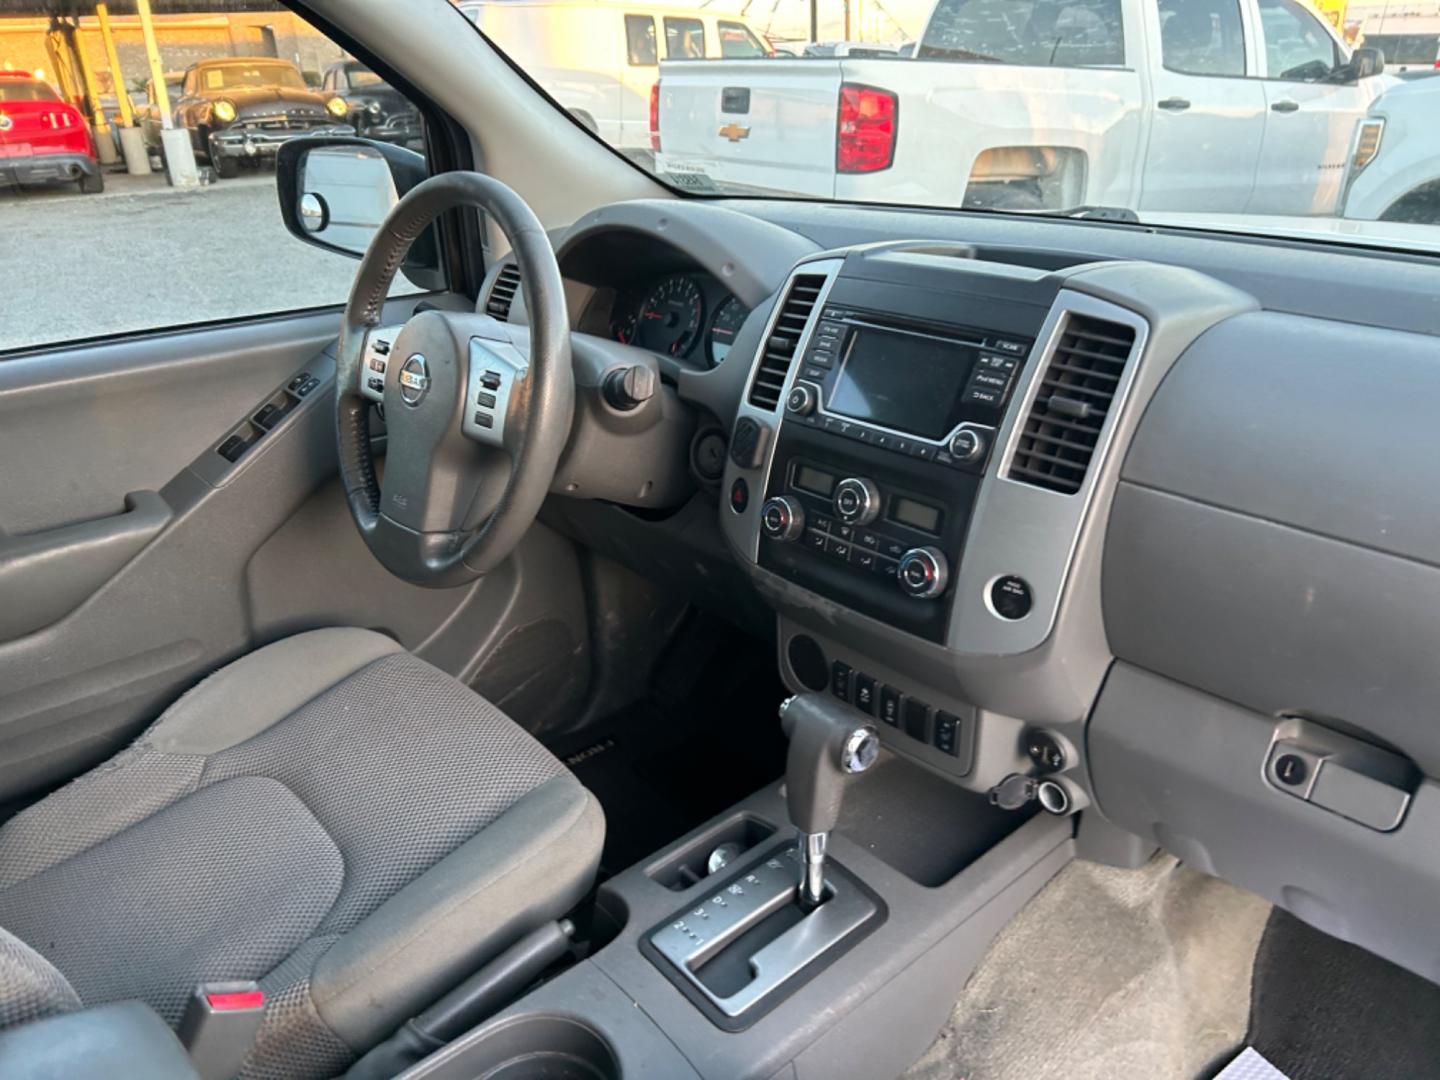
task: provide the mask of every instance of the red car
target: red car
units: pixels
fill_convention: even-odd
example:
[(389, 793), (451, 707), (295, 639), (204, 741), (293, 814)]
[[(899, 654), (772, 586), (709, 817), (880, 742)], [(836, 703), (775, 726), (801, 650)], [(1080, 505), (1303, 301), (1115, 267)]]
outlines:
[(21, 71), (0, 71), (0, 183), (77, 182), (82, 193), (103, 192), (104, 182), (91, 132), (80, 111), (60, 98), (48, 84)]

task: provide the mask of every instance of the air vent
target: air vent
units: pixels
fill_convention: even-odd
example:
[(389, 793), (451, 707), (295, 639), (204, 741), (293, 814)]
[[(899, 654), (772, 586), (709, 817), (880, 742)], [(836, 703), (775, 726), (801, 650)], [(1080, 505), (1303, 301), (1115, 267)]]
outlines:
[(500, 321), (507, 321), (514, 298), (520, 287), (520, 273), (517, 265), (512, 263), (502, 267), (493, 284), (486, 305), (486, 312)]
[(1009, 478), (1064, 494), (1075, 494), (1083, 486), (1101, 431), (1114, 400), (1125, 367), (1134, 346), (1136, 332), (1129, 326), (1091, 317), (1070, 314), (1024, 424), (1008, 473)]
[(751, 405), (769, 411), (776, 409), (800, 341), (826, 280), (823, 274), (801, 274), (794, 277), (770, 336), (763, 346), (761, 360), (747, 398)]

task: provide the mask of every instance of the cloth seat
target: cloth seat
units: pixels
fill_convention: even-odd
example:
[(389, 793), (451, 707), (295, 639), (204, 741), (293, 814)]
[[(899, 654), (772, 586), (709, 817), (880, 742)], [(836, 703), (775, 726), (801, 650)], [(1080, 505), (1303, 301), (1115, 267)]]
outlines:
[(525, 932), (570, 910), (591, 887), (603, 839), (604, 817), (594, 797), (539, 743), (472, 690), (375, 632), (338, 628), (304, 633), (257, 650), (215, 673), (175, 703), (132, 746), (0, 826), (0, 928), (0, 1023), (15, 1023), (70, 1009), (124, 999), (143, 999), (174, 1026), (198, 981), (258, 978), (267, 995), (266, 1016), (243, 1077), (331, 1076)]

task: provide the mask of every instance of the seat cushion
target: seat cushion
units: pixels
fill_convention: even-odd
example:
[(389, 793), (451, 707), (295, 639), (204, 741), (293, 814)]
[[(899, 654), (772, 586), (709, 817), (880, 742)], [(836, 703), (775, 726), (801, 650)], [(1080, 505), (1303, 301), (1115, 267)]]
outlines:
[(515, 938), (572, 907), (589, 888), (604, 836), (599, 805), (538, 742), (465, 686), (374, 633), (341, 629), (310, 632), (266, 647), (218, 672), (180, 700), (127, 750), (0, 827), (0, 923), (62, 972), (86, 1005), (137, 997), (175, 1024), (196, 981), (257, 978), (267, 990), (267, 1016), (245, 1076), (331, 1075)]

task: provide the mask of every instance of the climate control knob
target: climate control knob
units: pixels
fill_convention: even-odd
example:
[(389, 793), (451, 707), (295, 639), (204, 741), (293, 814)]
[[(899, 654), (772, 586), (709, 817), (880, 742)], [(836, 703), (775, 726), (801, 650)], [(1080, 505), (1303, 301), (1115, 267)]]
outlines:
[(881, 496), (877, 485), (869, 479), (852, 477), (841, 480), (836, 486), (832, 496), (836, 515), (847, 524), (867, 525), (879, 515)]
[(817, 404), (817, 395), (812, 387), (803, 383), (798, 383), (792, 389), (787, 397), (786, 408), (789, 413), (799, 416), (807, 416), (813, 413)]
[(762, 529), (767, 537), (777, 541), (786, 542), (798, 539), (804, 531), (805, 515), (803, 507), (798, 500), (790, 496), (776, 496), (767, 500), (762, 507), (760, 518)]
[(911, 548), (900, 558), (897, 570), (897, 580), (902, 590), (912, 597), (926, 599), (937, 597), (945, 590), (948, 580), (948, 562), (943, 552), (932, 546)]

